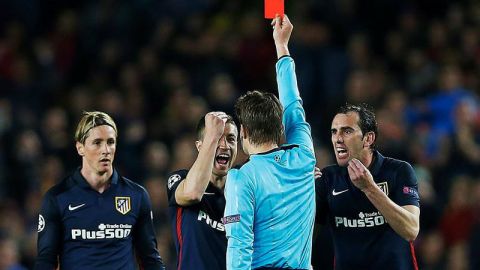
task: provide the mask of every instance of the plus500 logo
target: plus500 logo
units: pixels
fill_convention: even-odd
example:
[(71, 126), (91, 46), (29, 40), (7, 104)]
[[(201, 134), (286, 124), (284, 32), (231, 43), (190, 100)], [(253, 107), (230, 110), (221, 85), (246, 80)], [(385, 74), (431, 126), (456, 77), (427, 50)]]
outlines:
[(128, 224), (101, 224), (97, 227), (100, 229), (96, 231), (91, 231), (84, 229), (71, 229), (71, 236), (73, 240), (78, 239), (118, 239), (125, 238), (130, 235), (132, 225)]
[(379, 212), (367, 213), (360, 212), (359, 215), (359, 219), (349, 219), (345, 217), (335, 217), (335, 221), (336, 227), (340, 227), (341, 226), (349, 228), (353, 228), (370, 227), (379, 226), (384, 224), (387, 223), (384, 218)]
[(208, 214), (200, 210), (197, 219), (198, 221), (202, 221), (202, 220), (213, 228), (219, 231), (225, 231), (225, 228), (223, 223), (222, 222), (211, 219)]

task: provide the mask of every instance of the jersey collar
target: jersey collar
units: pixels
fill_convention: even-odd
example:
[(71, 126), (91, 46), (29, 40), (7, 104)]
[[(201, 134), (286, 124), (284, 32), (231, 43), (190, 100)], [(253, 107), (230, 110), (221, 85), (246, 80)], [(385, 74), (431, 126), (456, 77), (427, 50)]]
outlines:
[[(81, 167), (80, 167), (76, 169), (73, 175), (73, 178), (77, 185), (78, 184), (80, 187), (85, 188), (91, 188), (89, 184), (85, 178), (83, 176), (80, 171), (81, 171)], [(112, 185), (116, 185), (118, 183), (118, 179), (119, 177), (117, 172), (114, 168), (113, 171), (111, 179), (111, 183)]]
[(371, 165), (369, 167), (370, 173), (371, 171), (372, 176), (377, 175), (378, 175), (379, 172), (384, 160), (384, 156), (381, 154), (376, 150), (373, 152), (373, 156)]
[(284, 150), (288, 150), (297, 147), (299, 147), (299, 145), (293, 144), (285, 144), (278, 147), (265, 152), (254, 154), (257, 155), (266, 155), (277, 151)]

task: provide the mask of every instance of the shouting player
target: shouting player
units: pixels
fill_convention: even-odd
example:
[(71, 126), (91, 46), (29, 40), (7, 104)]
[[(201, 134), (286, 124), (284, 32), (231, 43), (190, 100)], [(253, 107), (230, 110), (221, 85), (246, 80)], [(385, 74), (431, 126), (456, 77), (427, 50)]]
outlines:
[(199, 152), (196, 160), (190, 170), (180, 170), (172, 173), (168, 179), (167, 188), (170, 215), (177, 254), (177, 269), (214, 270), (223, 270), (226, 266), (225, 260), (227, 243), (224, 226), (221, 220), (225, 207), (224, 189), (227, 173), (235, 161), (237, 153), (237, 143), (238, 131), (232, 117), (222, 112), (210, 112), (200, 120), (197, 126), (197, 136), (196, 147)]
[(412, 242), (419, 233), (419, 200), (417, 188), (417, 180), (412, 167), (406, 162), (382, 156), (375, 148), (375, 143), (377, 135), (377, 124), (374, 113), (365, 106), (346, 105), (340, 108), (333, 120), (331, 126), (331, 138), (336, 158), (338, 164), (327, 167), (322, 170), (323, 175), (316, 181), (317, 223), (328, 223), (333, 236), (335, 260), (335, 269), (339, 270), (346, 269), (383, 269), (400, 270), (417, 269), (416, 261)]

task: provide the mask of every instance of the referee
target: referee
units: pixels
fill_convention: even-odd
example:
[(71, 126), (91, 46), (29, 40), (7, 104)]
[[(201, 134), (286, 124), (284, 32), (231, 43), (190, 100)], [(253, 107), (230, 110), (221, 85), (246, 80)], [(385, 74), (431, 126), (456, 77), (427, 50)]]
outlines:
[[(312, 238), (315, 210), (314, 177), (315, 159), (310, 127), (305, 119), (305, 115), (297, 85), (293, 59), (289, 56), (288, 43), (293, 27), (286, 15), (282, 19), (278, 17), (271, 23), (275, 25), (273, 35), (279, 60), (276, 66), (280, 101), (274, 94), (256, 91), (248, 92), (238, 99), (235, 108), (240, 124), (240, 136), (243, 149), (251, 158), (239, 169), (229, 170), (225, 188), (226, 204), (224, 222), (228, 239), (227, 256), (227, 269), (310, 269)], [(287, 144), (278, 144), (285, 132)]]

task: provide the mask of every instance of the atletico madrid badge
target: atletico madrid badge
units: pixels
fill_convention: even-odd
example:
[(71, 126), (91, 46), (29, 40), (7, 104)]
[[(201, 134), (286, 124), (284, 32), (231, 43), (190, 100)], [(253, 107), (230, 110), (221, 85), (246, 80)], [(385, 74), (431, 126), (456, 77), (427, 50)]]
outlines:
[(130, 197), (115, 197), (115, 207), (117, 211), (124, 215), (128, 213), (131, 209), (131, 202)]

